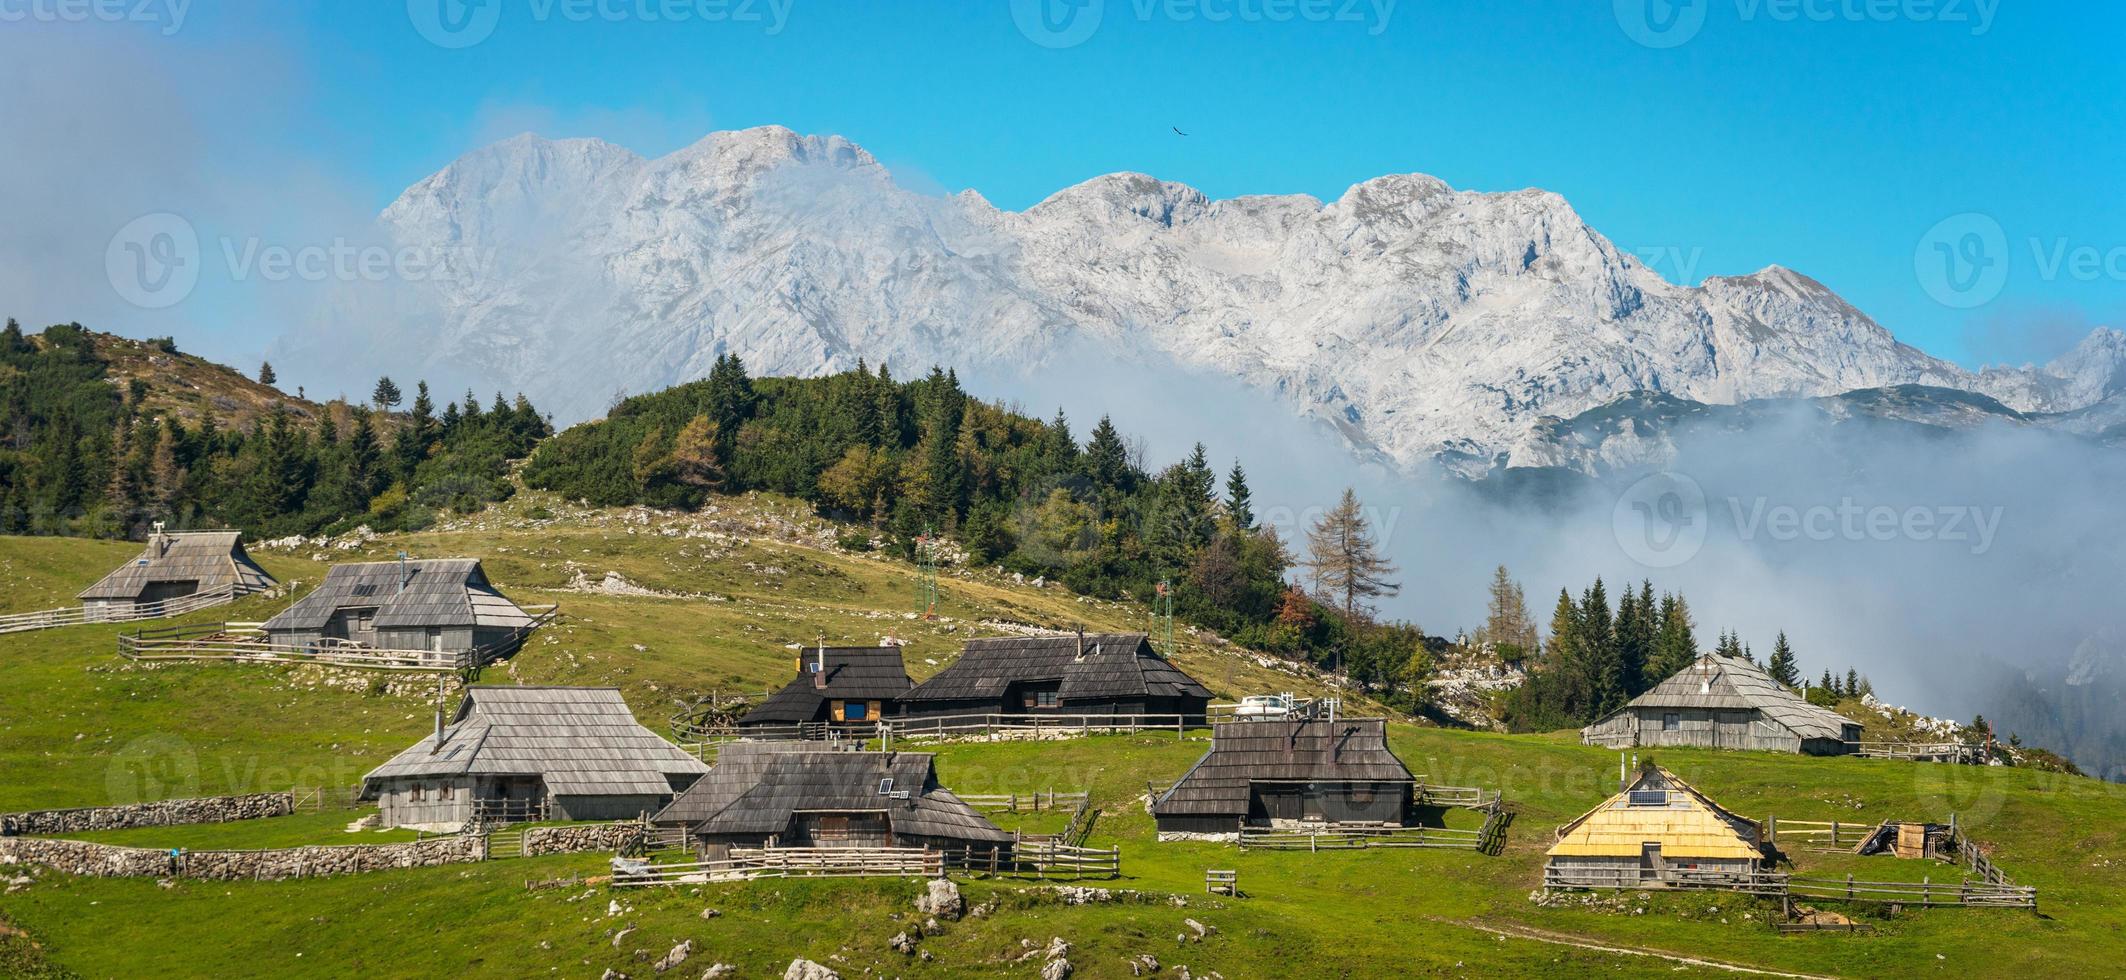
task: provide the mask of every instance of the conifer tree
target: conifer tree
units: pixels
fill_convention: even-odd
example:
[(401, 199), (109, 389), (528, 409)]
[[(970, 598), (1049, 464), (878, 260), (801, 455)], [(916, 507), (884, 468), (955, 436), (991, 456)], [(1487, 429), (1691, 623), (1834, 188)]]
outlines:
[(276, 385), (277, 376), (270, 362), (262, 362), (257, 375), (257, 382), (263, 385), (270, 386)]
[(1236, 459), (1227, 477), (1226, 485), (1227, 495), (1227, 510), (1235, 526), (1243, 530), (1252, 530), (1255, 525), (1255, 516), (1252, 510), (1252, 496), (1240, 461)]
[(1800, 685), (1800, 677), (1796, 658), (1786, 635), (1782, 630), (1777, 635), (1767, 670), (1772, 677), (1787, 687), (1798, 689)]
[(1369, 522), (1353, 489), (1346, 488), (1338, 505), (1322, 517), (1308, 532), (1309, 559), (1306, 563), (1324, 593), (1341, 608), (1349, 625), (1370, 619), (1373, 612), (1372, 600), (1399, 594), (1401, 585), (1389, 579), (1398, 569), (1381, 555)]
[(1127, 492), (1133, 489), (1127, 448), (1110, 417), (1103, 415), (1093, 431), (1082, 458), (1083, 472), (1099, 490)]
[(402, 391), (389, 376), (382, 376), (377, 381), (370, 399), (377, 407), (379, 411), (388, 412), (398, 407), (402, 401)]

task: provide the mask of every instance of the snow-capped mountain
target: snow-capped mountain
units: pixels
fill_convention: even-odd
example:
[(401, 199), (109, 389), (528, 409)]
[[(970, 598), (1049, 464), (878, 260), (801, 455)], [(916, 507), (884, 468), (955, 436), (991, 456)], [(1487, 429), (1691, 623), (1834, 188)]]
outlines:
[[(1331, 203), (1300, 195), (1211, 200), (1192, 188), (1137, 174), (1109, 174), (1063, 190), (1023, 213), (998, 210), (972, 191), (941, 199), (900, 188), (871, 155), (849, 141), (769, 127), (715, 134), (668, 156), (649, 160), (603, 141), (520, 136), (471, 153), (409, 189), (380, 216), (394, 243), (444, 257), (451, 273), (412, 284), (393, 304), (418, 326), (375, 336), (398, 365), (412, 359), (528, 393), (569, 420), (598, 414), (617, 390), (641, 392), (701, 377), (721, 352), (737, 351), (755, 373), (817, 374), (885, 360), (905, 373), (935, 364), (1041, 369), (1087, 353), (1239, 378), (1403, 466), (1440, 456), (1466, 470), (1486, 470), (1528, 440), (1541, 420), (1568, 419), (1641, 391), (1712, 405), (1916, 384), (1983, 392), (2019, 412), (2062, 412), (2093, 406), (2122, 387), (2126, 335), (2104, 330), (2050, 367), (1969, 372), (1913, 349), (1812, 279), (1783, 267), (1677, 287), (1595, 232), (1555, 193), (1457, 191), (1426, 175), (1390, 175), (1355, 185)], [(324, 329), (290, 342), (314, 348), (344, 331)]]

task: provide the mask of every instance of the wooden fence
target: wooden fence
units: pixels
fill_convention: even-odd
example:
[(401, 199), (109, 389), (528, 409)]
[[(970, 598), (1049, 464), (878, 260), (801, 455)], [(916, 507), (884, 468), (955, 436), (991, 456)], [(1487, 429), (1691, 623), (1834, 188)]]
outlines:
[(1825, 851), (1851, 851), (1881, 827), (1881, 821), (1867, 822), (1814, 821), (1783, 819), (1775, 816), (1765, 820), (1766, 843), (1776, 846), (1791, 841), (1812, 850)]
[(1366, 827), (1338, 825), (1317, 830), (1296, 829), (1247, 830), (1240, 833), (1239, 844), (1243, 849), (1288, 850), (1315, 852), (1337, 850), (1359, 850), (1375, 848), (1436, 848), (1478, 850), (1487, 838), (1483, 830), (1416, 827)]
[(1850, 874), (1841, 879), (1787, 874), (1765, 871), (1727, 872), (1680, 869), (1593, 873), (1546, 866), (1543, 884), (1546, 889), (1581, 890), (1663, 889), (1680, 890), (1716, 890), (1787, 900), (1863, 902), (1931, 907), (1968, 907), (2037, 909), (2037, 889), (1982, 877), (1936, 883), (1928, 877), (1919, 882), (1862, 880)]
[(1172, 731), (1178, 739), (1191, 730), (1206, 727), (1201, 716), (1170, 714), (1020, 714), (988, 713), (926, 717), (895, 717), (855, 723), (807, 723), (788, 725), (738, 726), (732, 725), (708, 726), (674, 723), (674, 733), (682, 742), (719, 742), (744, 738), (821, 740), (839, 738), (860, 740), (881, 737), (900, 739), (990, 738), (1006, 737), (1057, 738), (1101, 734), (1129, 734)]
[(755, 850), (734, 850), (726, 860), (661, 863), (615, 858), (612, 886), (629, 887), (757, 880), (763, 878), (819, 877), (938, 877), (944, 873), (944, 854), (920, 848), (771, 848)]
[(1952, 741), (1918, 742), (1861, 741), (1853, 743), (1856, 755), (1866, 758), (1908, 761), (1920, 761), (1968, 764), (1985, 764), (1987, 752), (1984, 746)]
[(232, 584), (216, 589), (151, 603), (138, 603), (127, 609), (105, 608), (90, 612), (83, 604), (31, 612), (0, 615), (0, 634), (30, 631), (87, 624), (122, 623), (165, 618), (230, 603), (238, 596), (271, 590), (243, 590)]
[(234, 661), (256, 663), (311, 663), (345, 667), (394, 671), (460, 672), (476, 669), (516, 653), (533, 631), (552, 622), (557, 614), (556, 605), (525, 607), (534, 619), (496, 642), (462, 651), (404, 650), (381, 649), (351, 644), (287, 644), (271, 642), (257, 622), (226, 622), (138, 630), (118, 637), (118, 654), (132, 660)]
[(968, 794), (958, 796), (961, 800), (977, 810), (1007, 812), (1011, 813), (1051, 811), (1059, 809), (1082, 809), (1089, 798), (1086, 792), (1065, 793), (1050, 789), (1025, 795), (1015, 794)]

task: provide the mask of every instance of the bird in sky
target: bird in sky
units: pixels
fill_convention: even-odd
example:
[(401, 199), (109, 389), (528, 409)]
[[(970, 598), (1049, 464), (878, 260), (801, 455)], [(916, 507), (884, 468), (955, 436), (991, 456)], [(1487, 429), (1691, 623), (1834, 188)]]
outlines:
[(1184, 132), (1183, 132), (1176, 127), (1170, 127), (1176, 135), (1184, 137), (1190, 135)]

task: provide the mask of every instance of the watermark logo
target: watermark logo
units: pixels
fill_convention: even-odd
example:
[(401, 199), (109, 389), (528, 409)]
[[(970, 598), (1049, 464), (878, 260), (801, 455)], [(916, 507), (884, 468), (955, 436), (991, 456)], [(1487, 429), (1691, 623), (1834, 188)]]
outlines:
[(106, 786), (109, 801), (116, 804), (196, 797), (200, 790), (200, 762), (192, 746), (183, 738), (170, 734), (153, 734), (135, 738), (114, 755), (107, 769)]
[(1654, 49), (1667, 49), (1677, 47), (1693, 39), (1703, 27), (1711, 0), (1614, 0), (1613, 9), (1617, 22), (1629, 38), (1643, 46)]
[(407, 0), (407, 14), (417, 32), (432, 44), (449, 49), (459, 49), (477, 45), (492, 35), (499, 21), (501, 0)]
[(1707, 536), (1709, 522), (1704, 489), (1693, 479), (1683, 474), (1664, 472), (1649, 475), (1633, 483), (1618, 500), (1611, 514), (1616, 541), (1631, 559), (1649, 568), (1672, 568), (1690, 561), (1701, 549)]
[(1914, 251), (1914, 271), (1924, 291), (1937, 302), (1954, 309), (1969, 309), (1988, 303), (2000, 294), (2008, 278), (2009, 253), (2005, 231), (1997, 221), (1983, 213), (1967, 212), (1941, 220), (1921, 238)]
[(198, 282), (201, 258), (198, 236), (189, 222), (176, 214), (160, 212), (139, 217), (121, 228), (108, 243), (105, 257), (107, 278), (115, 290), (125, 301), (145, 309), (163, 309), (185, 300)]
[(1053, 49), (1064, 49), (1077, 46), (1088, 40), (1098, 28), (1104, 14), (1105, 0), (1012, 0), (1011, 13), (1018, 30), (1028, 39), (1041, 46)]

